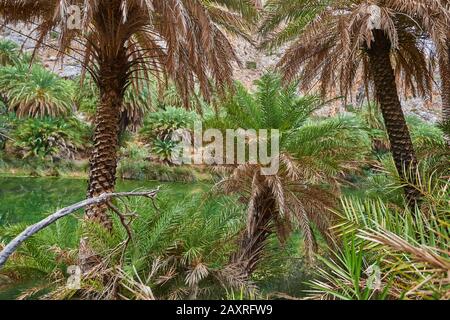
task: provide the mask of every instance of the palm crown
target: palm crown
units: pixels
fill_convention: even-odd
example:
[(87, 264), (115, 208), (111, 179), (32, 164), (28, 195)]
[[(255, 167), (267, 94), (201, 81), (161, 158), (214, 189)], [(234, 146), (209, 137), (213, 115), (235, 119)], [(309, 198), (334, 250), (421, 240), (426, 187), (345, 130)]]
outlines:
[[(372, 76), (366, 51), (374, 40), (373, 30), (381, 30), (388, 38), (391, 44), (391, 57), (397, 74), (401, 74), (408, 89), (416, 90), (421, 94), (429, 93), (431, 86), (431, 76), (428, 69), (427, 50), (426, 35), (430, 35), (437, 45), (437, 49), (443, 49), (441, 45), (445, 40), (446, 28), (445, 19), (432, 19), (432, 16), (438, 14), (447, 15), (445, 8), (440, 1), (379, 0), (375, 1), (359, 0), (314, 0), (286, 1), (271, 0), (267, 2), (268, 14), (267, 19), (260, 29), (265, 38), (262, 45), (271, 48), (290, 43), (288, 50), (278, 65), (282, 71), (285, 79), (289, 81), (298, 76), (302, 81), (303, 88), (308, 89), (319, 83), (322, 94), (332, 94), (337, 85), (340, 93), (347, 96), (357, 81), (363, 79), (368, 86)], [(418, 23), (426, 28), (421, 28)]]
[(0, 68), (1, 72), (0, 79), (0, 88), (7, 100), (10, 110), (15, 112), (20, 117), (24, 117), (29, 116), (33, 117), (56, 116), (63, 116), (69, 114), (72, 110), (73, 92), (74, 92), (72, 84), (68, 81), (63, 80), (40, 65), (34, 65), (30, 68), (27, 64), (19, 64), (15, 66), (9, 66)]
[[(262, 45), (269, 47), (276, 47), (289, 41), (290, 45), (278, 65), (286, 81), (299, 77), (303, 89), (319, 88), (323, 97), (335, 93), (335, 88), (344, 96), (350, 96), (355, 85), (362, 80), (366, 89), (367, 98), (373, 85), (376, 98), (380, 105), (388, 134), (397, 170), (405, 181), (411, 178), (410, 171), (414, 171), (416, 166), (416, 156), (402, 109), (396, 82), (402, 81), (405, 91), (425, 95), (431, 91), (432, 78), (428, 62), (430, 44), (425, 40), (427, 36), (434, 40), (436, 49), (441, 53), (445, 48), (448, 20), (448, 11), (443, 2), (436, 0), (427, 1), (395, 0), (301, 0), (289, 3), (277, 0), (267, 2), (268, 13), (267, 19), (261, 29), (266, 38)], [(415, 203), (420, 197), (416, 189), (405, 187), (405, 192), (410, 203)]]
[[(126, 60), (117, 62), (116, 68), (123, 67), (128, 78), (135, 71), (149, 70), (154, 72), (165, 71), (170, 75), (186, 99), (194, 90), (194, 81), (198, 81), (204, 95), (209, 97), (210, 91), (208, 79), (213, 78), (218, 86), (222, 86), (230, 82), (232, 71), (232, 62), (237, 60), (232, 48), (220, 26), (226, 26), (229, 30), (242, 34), (248, 32), (249, 23), (256, 15), (256, 1), (190, 0), (177, 1), (173, 0), (158, 0), (146, 1), (136, 0), (90, 1), (80, 0), (64, 1), (42, 0), (22, 0), (18, 1), (1, 0), (0, 7), (5, 23), (23, 21), (38, 25), (39, 36), (38, 47), (54, 29), (60, 30), (59, 47), (61, 55), (70, 50), (73, 55), (79, 55), (85, 66), (92, 73), (95, 80), (100, 81), (101, 64), (116, 58), (118, 53), (122, 53)], [(81, 29), (71, 29), (69, 22), (72, 4), (83, 8)], [(139, 82), (137, 75), (135, 80)]]
[(331, 177), (356, 169), (355, 159), (363, 160), (365, 151), (369, 150), (367, 136), (354, 118), (345, 118), (318, 120), (312, 120), (312, 113), (322, 105), (317, 97), (297, 97), (296, 92), (296, 83), (283, 88), (280, 77), (272, 74), (266, 74), (257, 83), (257, 91), (253, 95), (238, 85), (235, 96), (224, 105), (226, 114), (213, 121), (214, 127), (252, 129), (279, 129), (281, 134), (280, 149), (280, 169), (276, 175), (262, 175), (261, 166), (248, 163), (232, 167), (228, 176), (218, 184), (228, 193), (239, 193), (244, 201), (248, 203), (248, 230), (241, 240), (240, 249), (234, 257), (234, 262), (242, 264), (245, 271), (250, 273), (254, 270), (264, 248), (266, 241), (272, 230), (276, 231), (280, 240), (284, 242), (292, 229), (291, 225), (299, 225), (305, 240), (305, 248), (309, 258), (313, 259), (313, 253), (316, 247), (316, 239), (312, 230), (313, 224), (331, 242), (332, 236), (329, 230), (331, 223), (328, 209), (334, 206), (334, 197), (320, 184), (330, 182), (337, 187), (337, 183)]

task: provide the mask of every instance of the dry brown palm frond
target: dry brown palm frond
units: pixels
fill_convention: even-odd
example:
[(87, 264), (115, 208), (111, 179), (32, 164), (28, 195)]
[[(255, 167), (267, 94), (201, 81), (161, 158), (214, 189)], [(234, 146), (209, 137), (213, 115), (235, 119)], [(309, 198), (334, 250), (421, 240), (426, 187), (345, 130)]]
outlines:
[[(430, 249), (422, 246), (421, 247), (415, 246), (409, 243), (402, 238), (395, 234), (391, 232), (384, 230), (377, 231), (373, 230), (368, 231), (360, 230), (360, 237), (367, 240), (387, 246), (395, 251), (407, 253), (411, 254), (418, 262), (426, 263), (436, 268), (438, 268), (448, 272), (450, 271), (450, 261), (442, 257), (438, 254)], [(444, 254), (450, 255), (448, 251)]]
[(278, 175), (264, 176), (261, 172), (261, 166), (248, 164), (236, 166), (234, 171), (215, 186), (228, 193), (238, 193), (247, 204), (247, 230), (242, 236), (239, 249), (232, 259), (233, 263), (242, 263), (247, 273), (251, 273), (263, 256), (262, 253), (269, 235), (274, 231), (281, 243), (285, 242), (293, 230), (294, 225), (298, 226), (305, 240), (305, 249), (309, 260), (313, 261), (314, 253), (317, 249), (316, 237), (313, 231), (313, 224), (331, 246), (335, 243), (335, 237), (329, 229), (332, 225), (332, 216), (329, 210), (336, 205), (335, 197), (329, 192), (304, 180), (305, 175), (292, 157), (287, 154), (283, 154), (280, 169)]
[(224, 288), (230, 288), (240, 290), (244, 289), (249, 296), (258, 295), (259, 291), (256, 285), (248, 279), (248, 278), (242, 271), (242, 265), (229, 264), (224, 268), (220, 270), (213, 272), (213, 275), (217, 278)]
[(293, 196), (292, 205), (294, 209), (298, 223), (304, 239), (306, 255), (310, 262), (314, 260), (314, 253), (317, 248), (317, 243), (312, 229), (310, 220), (308, 215), (304, 207), (302, 202), (295, 196)]
[(248, 278), (256, 269), (261, 260), (264, 258), (264, 250), (267, 244), (268, 239), (273, 230), (271, 217), (267, 212), (259, 213), (255, 216), (251, 223), (251, 230), (255, 230), (251, 234), (247, 231), (243, 232), (238, 243), (238, 250), (231, 256), (231, 264), (239, 268), (240, 272), (244, 278)]
[(298, 181), (304, 178), (303, 173), (300, 169), (295, 160), (292, 156), (286, 153), (282, 153), (280, 156), (280, 161), (285, 169), (286, 174), (288, 178), (294, 181)]
[(189, 296), (189, 290), (188, 288), (180, 287), (170, 293), (168, 297), (168, 300), (182, 300)]
[(33, 287), (29, 289), (22, 291), (20, 295), (15, 299), (17, 300), (27, 300), (31, 298), (35, 295), (43, 290), (48, 288), (48, 284), (44, 284), (44, 285)]
[[(220, 1), (182, 0), (74, 0), (62, 1), (40, 0), (36, 1), (26, 0), (0, 0), (0, 15), (5, 23), (25, 22), (37, 26), (38, 38), (36, 49), (45, 44), (51, 32), (55, 30), (59, 31), (58, 48), (61, 59), (71, 51), (80, 56), (86, 70), (90, 72), (98, 83), (100, 79), (101, 62), (111, 58), (124, 47), (129, 61), (127, 66), (128, 84), (133, 81), (136, 88), (140, 88), (141, 83), (134, 75), (138, 72), (144, 70), (144, 75), (165, 73), (174, 80), (185, 102), (194, 91), (197, 82), (201, 92), (208, 99), (211, 95), (211, 80), (221, 89), (231, 84), (232, 79), (233, 63), (238, 61), (233, 49), (219, 25), (227, 25), (233, 30), (245, 36), (250, 30), (250, 23), (252, 19), (247, 11), (258, 13), (254, 2), (243, 3), (238, 7), (224, 7)], [(67, 22), (72, 4), (82, 8), (82, 29), (71, 29)]]
[[(142, 280), (138, 274), (138, 273), (134, 268), (134, 278), (122, 270), (118, 270), (121, 277), (121, 285), (127, 290), (132, 293), (136, 300), (157, 300), (151, 288), (147, 285), (145, 281)], [(121, 295), (121, 299), (127, 300), (127, 297)]]
[(185, 281), (187, 285), (191, 288), (198, 287), (199, 282), (206, 278), (210, 273), (210, 272), (207, 266), (201, 263), (199, 263), (194, 266), (190, 267), (188, 271), (187, 272)]
[[(335, 95), (337, 90), (343, 96), (349, 96), (355, 86), (361, 81), (368, 87), (371, 77), (366, 60), (365, 48), (370, 47), (373, 40), (372, 30), (376, 27), (385, 33), (392, 45), (391, 54), (397, 72), (403, 81), (403, 92), (423, 95), (430, 94), (432, 81), (432, 71), (428, 62), (432, 51), (429, 42), (424, 44), (423, 39), (432, 39), (438, 52), (442, 53), (446, 51), (450, 12), (448, 5), (438, 0), (377, 0), (371, 1), (361, 0), (335, 1), (326, 4), (319, 0), (320, 5), (311, 0), (303, 0), (295, 3), (288, 13), (280, 1), (274, 0), (267, 4), (269, 12), (264, 23), (271, 27), (263, 28), (268, 35), (263, 44), (278, 46), (287, 42), (289, 46), (278, 65), (287, 82), (297, 78), (301, 79), (302, 90), (318, 88), (324, 96)], [(295, 9), (304, 10), (304, 14), (295, 15)]]
[(266, 176), (267, 183), (270, 188), (272, 192), (272, 196), (273, 196), (277, 204), (277, 208), (281, 218), (284, 218), (285, 214), (287, 210), (286, 208), (285, 197), (285, 191), (284, 191), (282, 182), (279, 176), (275, 175), (271, 176)]

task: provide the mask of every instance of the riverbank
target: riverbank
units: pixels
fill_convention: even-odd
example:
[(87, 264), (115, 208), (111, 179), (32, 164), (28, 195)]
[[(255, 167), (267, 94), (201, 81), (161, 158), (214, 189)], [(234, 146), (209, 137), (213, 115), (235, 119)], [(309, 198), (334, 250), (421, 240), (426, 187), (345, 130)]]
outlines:
[[(74, 178), (40, 177), (22, 177), (0, 176), (0, 183), (2, 187), (0, 191), (0, 225), (21, 223), (19, 224), (31, 224), (36, 222), (58, 209), (80, 201), (85, 197), (87, 185), (85, 179)], [(118, 192), (142, 189), (152, 189), (160, 187), (163, 194), (167, 193), (178, 199), (191, 196), (200, 192), (206, 191), (211, 188), (211, 184), (201, 182), (193, 183), (168, 182), (150, 181), (141, 181), (123, 180), (119, 179), (117, 182), (117, 188)]]
[[(194, 182), (212, 182), (214, 179), (214, 175), (209, 169), (199, 166), (168, 166), (168, 165), (139, 160), (123, 159), (118, 166), (117, 178), (124, 180), (142, 181), (177, 182), (191, 183)], [(0, 158), (0, 176), (5, 177), (51, 177), (81, 179), (87, 179), (89, 163), (87, 159), (79, 160), (63, 160), (54, 162), (46, 161), (48, 162), (32, 160), (27, 161), (15, 159)]]

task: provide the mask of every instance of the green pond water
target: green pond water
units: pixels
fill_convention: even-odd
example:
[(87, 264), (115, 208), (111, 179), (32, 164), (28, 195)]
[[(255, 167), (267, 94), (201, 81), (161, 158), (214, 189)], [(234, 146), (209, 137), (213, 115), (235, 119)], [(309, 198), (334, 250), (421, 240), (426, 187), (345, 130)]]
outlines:
[[(58, 209), (75, 203), (83, 200), (86, 194), (87, 186), (87, 181), (79, 179), (36, 178), (0, 177), (0, 225), (6, 224), (25, 223), (29, 224), (37, 222), (49, 214), (54, 212)], [(178, 183), (164, 183), (153, 181), (118, 181), (117, 187), (117, 191), (149, 190), (161, 186), (164, 193), (173, 194), (174, 198), (180, 199), (192, 193), (196, 193), (207, 189), (207, 184), (192, 183), (188, 184)]]
[[(21, 223), (32, 224), (37, 222), (59, 209), (83, 200), (85, 196), (87, 188), (87, 181), (80, 179), (38, 178), (0, 177), (0, 225)], [(164, 183), (152, 181), (118, 181), (117, 191), (149, 190), (161, 186), (162, 192), (173, 195), (174, 200), (183, 198), (191, 194), (200, 192), (206, 190), (210, 187), (206, 184), (194, 183), (185, 184), (181, 183)], [(0, 299), (14, 299), (20, 291), (27, 287), (27, 284), (19, 284), (12, 287), (0, 287)]]

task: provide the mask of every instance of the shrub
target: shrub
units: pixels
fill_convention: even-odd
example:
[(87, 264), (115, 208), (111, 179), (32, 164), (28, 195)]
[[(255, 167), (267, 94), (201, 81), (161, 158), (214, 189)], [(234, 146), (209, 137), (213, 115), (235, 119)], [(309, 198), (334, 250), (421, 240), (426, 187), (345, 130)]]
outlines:
[(86, 146), (89, 131), (86, 125), (73, 118), (65, 119), (54, 119), (50, 118), (36, 119), (30, 118), (22, 121), (18, 121), (17, 126), (13, 132), (14, 146), (23, 154), (23, 158), (35, 157), (42, 159), (48, 158), (53, 159), (56, 157), (69, 159), (73, 159), (77, 153), (83, 151)]
[(150, 142), (155, 138), (166, 139), (175, 131), (179, 129), (193, 129), (195, 120), (199, 118), (197, 113), (180, 108), (170, 106), (163, 110), (160, 110), (149, 115), (144, 122), (144, 126), (141, 131), (141, 135), (145, 141)]
[(157, 138), (158, 139), (155, 139), (153, 143), (152, 152), (157, 158), (160, 162), (167, 164), (171, 164), (173, 161), (173, 157), (174, 153), (179, 147), (179, 142), (178, 142), (168, 139), (165, 140)]

